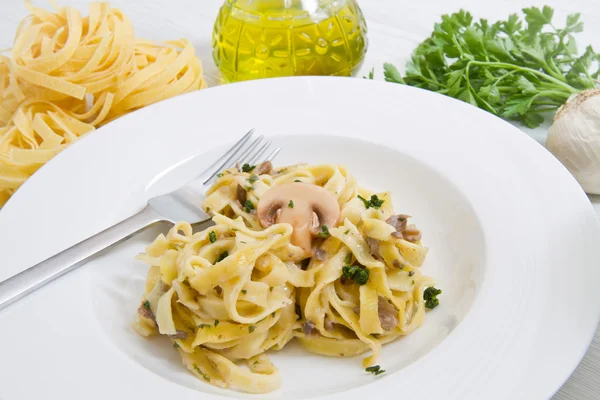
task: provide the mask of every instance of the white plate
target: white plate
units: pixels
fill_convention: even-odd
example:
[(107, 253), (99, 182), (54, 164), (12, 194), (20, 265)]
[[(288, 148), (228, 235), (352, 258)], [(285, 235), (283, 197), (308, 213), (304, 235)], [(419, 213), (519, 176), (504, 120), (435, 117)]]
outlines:
[[(1, 280), (139, 210), (149, 196), (169, 189), (193, 176), (203, 165), (197, 165), (168, 184), (151, 184), (170, 166), (200, 151), (208, 155), (198, 164), (207, 164), (225, 147), (252, 126), (284, 148), (277, 163), (310, 162), (344, 163), (366, 188), (392, 190), (396, 211), (413, 215), (431, 251), (423, 271), (437, 278), (444, 292), (439, 307), (428, 314), (424, 325), (406, 338), (384, 347), (379, 363), (389, 372), (376, 378), (361, 369), (360, 358), (336, 359), (310, 354), (293, 345), (272, 356), (283, 377), (281, 390), (258, 398), (273, 399), (330, 398), (343, 400), (387, 396), (415, 399), (547, 399), (560, 387), (581, 359), (593, 335), (600, 316), (600, 230), (590, 203), (571, 176), (546, 150), (511, 125), (469, 105), (414, 88), (358, 79), (328, 78), (290, 78), (230, 85), (181, 96), (123, 117), (79, 141), (36, 173), (0, 211)], [(7, 400), (39, 398), (86, 399), (127, 398), (164, 399), (214, 399), (245, 395), (212, 387), (187, 374), (167, 341), (141, 339), (131, 329), (147, 266), (132, 259), (161, 230), (156, 227), (0, 312), (0, 398)]]

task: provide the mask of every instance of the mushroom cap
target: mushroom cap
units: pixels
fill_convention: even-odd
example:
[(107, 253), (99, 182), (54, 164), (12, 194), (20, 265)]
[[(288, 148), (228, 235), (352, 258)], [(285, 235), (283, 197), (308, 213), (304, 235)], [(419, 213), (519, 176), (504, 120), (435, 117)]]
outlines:
[[(317, 234), (323, 225), (332, 228), (337, 224), (340, 214), (340, 206), (335, 195), (322, 187), (312, 184), (294, 182), (275, 186), (269, 189), (260, 200), (257, 207), (257, 213), (261, 226), (266, 228), (276, 223), (290, 223), (294, 229), (291, 240), (292, 244), (302, 247), (307, 253), (311, 253), (312, 236)], [(293, 207), (289, 207), (292, 201)]]

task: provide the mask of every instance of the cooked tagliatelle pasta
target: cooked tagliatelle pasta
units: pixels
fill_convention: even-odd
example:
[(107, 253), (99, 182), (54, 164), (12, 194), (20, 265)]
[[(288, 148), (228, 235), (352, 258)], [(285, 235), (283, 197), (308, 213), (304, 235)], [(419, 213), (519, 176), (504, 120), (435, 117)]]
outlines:
[(165, 236), (161, 234), (138, 258), (150, 265), (144, 295), (134, 327), (142, 336), (167, 335), (180, 355), (185, 366), (199, 378), (213, 385), (254, 393), (270, 392), (280, 386), (279, 372), (266, 355), (267, 350), (280, 350), (295, 337), (308, 351), (329, 356), (349, 357), (371, 351), (362, 363), (365, 368), (374, 365), (383, 344), (410, 333), (423, 323), (426, 309), (438, 305), (433, 280), (420, 272), (428, 251), (421, 243), (421, 232), (408, 222), (409, 216), (394, 214), (390, 192), (373, 193), (361, 188), (344, 167), (333, 165), (296, 165), (274, 170), (269, 162), (256, 166), (246, 165), (221, 172), (202, 205), (211, 216), (215, 225), (194, 234), (189, 223), (179, 222)]
[(88, 16), (83, 17), (76, 8), (55, 6), (54, 12), (32, 6), (30, 0), (24, 1), (30, 13), (20, 24), (9, 56), (0, 55), (0, 206), (41, 166), (68, 145), (83, 135), (124, 114), (142, 107), (179, 94), (206, 87), (200, 61), (195, 55), (193, 46), (186, 39), (159, 43), (134, 38), (133, 25), (125, 14), (105, 2), (90, 2)]

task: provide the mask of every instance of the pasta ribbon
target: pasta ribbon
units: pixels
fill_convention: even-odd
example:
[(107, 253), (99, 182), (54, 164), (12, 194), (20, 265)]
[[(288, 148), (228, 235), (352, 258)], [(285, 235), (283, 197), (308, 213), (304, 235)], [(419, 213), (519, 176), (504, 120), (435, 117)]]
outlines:
[[(418, 328), (425, 319), (424, 290), (436, 283), (420, 271), (428, 251), (420, 242), (420, 233), (412, 224), (410, 234), (406, 234), (406, 216), (394, 216), (390, 192), (373, 194), (357, 186), (356, 180), (341, 166), (299, 164), (261, 173), (258, 167), (245, 168), (247, 173), (234, 168), (222, 172), (208, 192), (202, 206), (211, 215), (214, 225), (200, 232), (194, 232), (187, 222), (178, 223), (165, 235), (159, 235), (138, 258), (150, 265), (144, 296), (135, 328), (142, 336), (161, 334), (169, 336), (182, 358), (183, 364), (200, 379), (214, 385), (252, 393), (263, 393), (275, 390), (280, 384), (280, 373), (267, 357), (267, 351), (281, 349), (295, 337), (307, 351), (328, 356), (350, 357), (369, 352), (362, 362), (365, 367), (375, 364), (383, 345)], [(335, 195), (341, 210), (341, 222), (313, 242), (313, 256), (308, 258), (291, 243), (293, 227), (286, 223), (275, 223), (263, 229), (255, 206), (270, 188), (296, 181), (321, 186)], [(376, 199), (369, 204), (358, 197)], [(354, 273), (360, 273), (363, 278), (357, 279)], [(289, 200), (288, 207), (294, 207), (294, 202)]]

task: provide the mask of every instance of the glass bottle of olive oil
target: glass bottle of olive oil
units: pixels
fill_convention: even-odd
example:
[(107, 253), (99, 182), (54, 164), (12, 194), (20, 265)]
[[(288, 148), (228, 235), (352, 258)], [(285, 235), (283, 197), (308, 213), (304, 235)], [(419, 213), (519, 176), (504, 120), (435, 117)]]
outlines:
[(269, 77), (301, 75), (326, 75), (349, 76), (355, 73), (360, 67), (367, 49), (367, 27), (361, 11), (355, 0), (225, 0), (214, 26), (213, 39), (213, 57), (225, 81), (230, 82)]

